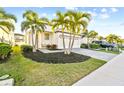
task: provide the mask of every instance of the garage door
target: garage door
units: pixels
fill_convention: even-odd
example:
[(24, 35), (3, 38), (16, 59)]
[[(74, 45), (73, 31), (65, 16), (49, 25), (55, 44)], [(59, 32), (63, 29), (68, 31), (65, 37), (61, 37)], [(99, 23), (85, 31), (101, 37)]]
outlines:
[[(74, 43), (73, 48), (80, 48), (80, 38), (79, 37), (75, 37), (75, 39)], [(63, 49), (63, 40), (61, 34), (58, 39), (58, 48)], [(69, 37), (65, 36), (65, 44), (66, 48), (68, 48), (69, 42)]]

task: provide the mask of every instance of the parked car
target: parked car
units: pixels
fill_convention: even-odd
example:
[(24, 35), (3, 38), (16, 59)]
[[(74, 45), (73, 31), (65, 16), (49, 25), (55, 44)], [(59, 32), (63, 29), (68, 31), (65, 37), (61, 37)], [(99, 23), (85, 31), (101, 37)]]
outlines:
[(105, 41), (92, 41), (92, 43), (98, 44), (103, 48), (110, 48), (108, 47), (113, 48), (117, 46), (115, 43), (111, 44)]

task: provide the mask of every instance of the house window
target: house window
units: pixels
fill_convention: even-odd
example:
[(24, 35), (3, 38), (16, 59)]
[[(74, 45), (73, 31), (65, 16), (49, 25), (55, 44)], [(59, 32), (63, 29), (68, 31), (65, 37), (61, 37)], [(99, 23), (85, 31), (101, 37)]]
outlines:
[(47, 33), (45, 33), (45, 40), (49, 40), (49, 34)]

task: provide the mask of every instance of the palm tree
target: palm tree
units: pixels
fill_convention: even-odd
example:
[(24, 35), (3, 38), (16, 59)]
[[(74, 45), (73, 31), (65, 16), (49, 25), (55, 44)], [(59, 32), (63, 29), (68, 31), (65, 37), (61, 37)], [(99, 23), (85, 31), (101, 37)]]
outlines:
[(37, 51), (35, 50), (38, 49), (38, 39), (37, 41), (38, 37), (37, 33), (39, 32), (41, 32), (45, 31), (46, 26), (48, 23), (48, 19), (46, 18), (40, 18), (37, 13), (33, 12), (35, 11), (28, 10), (23, 14), (23, 18), (25, 18), (25, 20), (21, 23), (21, 27), (22, 31), (26, 31), (30, 30), (32, 34), (32, 40), (33, 52)]
[(67, 53), (65, 45), (65, 41), (64, 34), (66, 25), (67, 25), (65, 17), (65, 14), (60, 12), (59, 10), (56, 14), (57, 18), (54, 18), (52, 21), (52, 26), (53, 32), (56, 28), (57, 29), (61, 28), (62, 30), (62, 34), (63, 44), (64, 54), (66, 54)]
[[(11, 14), (6, 13), (3, 9), (0, 9), (0, 28), (6, 32), (10, 31), (14, 31), (15, 27), (14, 26), (13, 20), (15, 22), (17, 22), (17, 20), (15, 16)], [(6, 28), (7, 28), (7, 29), (6, 30)]]
[(98, 40), (103, 40), (105, 38), (102, 36), (98, 36), (98, 38), (97, 36)]
[(87, 44), (88, 48), (90, 48), (89, 39), (89, 33), (88, 29), (85, 29), (82, 34), (84, 38), (85, 36), (87, 39)]
[(98, 34), (96, 31), (92, 30), (89, 32), (89, 37), (92, 42), (97, 36)]
[(106, 40), (110, 43), (115, 43), (115, 39), (118, 37), (114, 34), (109, 34), (106, 38)]
[(119, 45), (122, 45), (123, 42), (121, 38), (118, 36), (114, 34), (109, 34), (106, 38), (106, 40), (110, 43), (116, 43), (117, 44), (117, 48), (119, 52)]
[(77, 12), (72, 11), (68, 11), (66, 14), (68, 18), (67, 19), (68, 24), (67, 22), (67, 24), (71, 26), (68, 27), (70, 27), (69, 31), (70, 29), (69, 33), (73, 35), (72, 38), (72, 43), (71, 41), (71, 37), (70, 40), (71, 44), (68, 50), (68, 54), (70, 54), (71, 51), (69, 50), (72, 50), (74, 42), (75, 36), (76, 35), (78, 35), (86, 29), (88, 25), (88, 23), (91, 19), (91, 15), (87, 13)]

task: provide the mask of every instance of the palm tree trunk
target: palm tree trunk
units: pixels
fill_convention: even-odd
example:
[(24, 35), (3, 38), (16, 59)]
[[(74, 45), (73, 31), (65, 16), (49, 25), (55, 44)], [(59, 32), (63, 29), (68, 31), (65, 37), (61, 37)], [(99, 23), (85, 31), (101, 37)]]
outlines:
[(64, 54), (68, 54), (67, 53), (65, 46), (65, 43), (64, 32), (62, 32), (62, 34), (63, 44)]
[(88, 50), (90, 48), (89, 41), (89, 37), (87, 37), (87, 42)]
[(34, 40), (34, 32), (35, 32), (32, 28), (32, 40), (33, 52), (36, 52)]
[(70, 34), (69, 43), (68, 50), (68, 54), (72, 53), (71, 52), (71, 32)]
[(36, 32), (35, 34), (35, 48), (37, 51), (38, 47), (38, 36)]
[(74, 33), (72, 42), (71, 46), (71, 50), (72, 50), (74, 42), (75, 36), (75, 35)]

